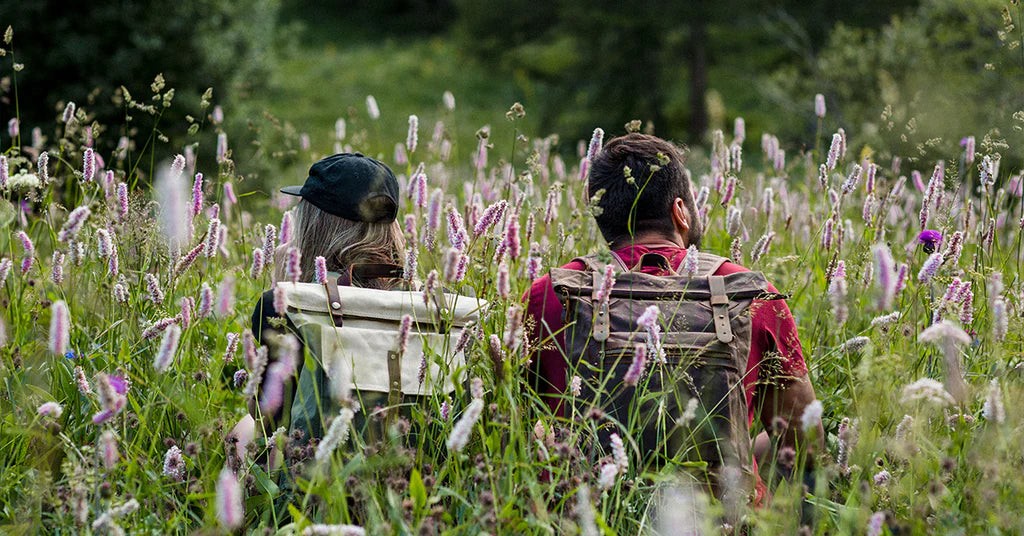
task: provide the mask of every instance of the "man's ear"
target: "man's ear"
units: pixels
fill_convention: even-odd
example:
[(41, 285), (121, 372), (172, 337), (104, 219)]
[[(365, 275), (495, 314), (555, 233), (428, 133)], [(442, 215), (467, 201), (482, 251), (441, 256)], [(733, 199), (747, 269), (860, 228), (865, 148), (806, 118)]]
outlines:
[(684, 202), (681, 198), (677, 197), (674, 201), (672, 206), (671, 215), (673, 225), (680, 236), (685, 240), (687, 239), (691, 225), (690, 214)]

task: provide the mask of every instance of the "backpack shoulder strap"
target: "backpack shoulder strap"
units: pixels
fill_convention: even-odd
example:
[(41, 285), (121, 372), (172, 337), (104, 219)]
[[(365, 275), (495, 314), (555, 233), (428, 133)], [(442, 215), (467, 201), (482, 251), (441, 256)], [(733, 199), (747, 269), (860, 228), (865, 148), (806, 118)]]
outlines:
[(729, 262), (728, 258), (709, 253), (699, 252), (698, 267), (696, 273), (708, 276), (714, 275), (724, 263)]

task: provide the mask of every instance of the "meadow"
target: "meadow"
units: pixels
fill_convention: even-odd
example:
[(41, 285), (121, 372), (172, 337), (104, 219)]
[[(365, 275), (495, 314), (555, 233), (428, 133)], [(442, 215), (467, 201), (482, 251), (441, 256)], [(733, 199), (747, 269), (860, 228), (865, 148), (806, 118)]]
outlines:
[[(556, 419), (532, 391), (523, 373), (531, 357), (516, 328), (520, 297), (534, 275), (604, 246), (592, 220), (584, 173), (588, 146), (643, 125), (603, 125), (593, 140), (570, 140), (531, 131), (528, 108), (512, 104), (488, 127), (466, 119), (457, 94), (440, 94), (394, 139), (380, 129), (380, 116), (397, 105), (361, 96), (332, 132), (280, 130), (299, 168), (335, 150), (357, 150), (379, 157), (395, 169), (404, 190), (399, 218), (406, 226), (419, 281), (436, 270), (454, 292), (473, 293), (491, 304), (468, 348), (467, 382), (449, 397), (435, 397), (413, 407), (380, 443), (350, 433), (330, 449), (303, 437), (276, 434), (268, 443), (239, 451), (234, 425), (247, 411), (251, 380), (265, 372), (246, 333), (255, 300), (274, 284), (272, 251), (289, 238), (289, 203), (240, 177), (220, 108), (207, 99), (190, 111), (197, 141), (174, 147), (153, 130), (94, 124), (88, 106), (68, 103), (53, 123), (35, 133), (9, 122), (0, 169), (0, 475), (0, 530), (12, 533), (210, 533), (257, 530), (272, 534), (633, 534), (652, 530), (652, 518), (670, 529), (730, 533), (740, 522), (756, 533), (1021, 533), (1022, 406), (1021, 253), (1024, 220), (1020, 163), (1002, 161), (1024, 126), (1002, 135), (964, 132), (963, 141), (937, 159), (854, 143), (821, 105), (816, 136), (809, 139), (748, 138), (742, 119), (703, 147), (690, 147), (688, 164), (707, 231), (703, 248), (765, 273), (789, 299), (823, 413), (826, 451), (816, 456), (812, 486), (780, 479), (770, 464), (762, 470), (775, 487), (772, 503), (762, 508), (717, 502), (680, 483), (673, 472), (641, 473), (626, 429), (626, 462), (608, 477), (607, 461), (584, 456), (593, 429), (584, 418)], [(128, 115), (156, 118), (174, 103), (173, 90), (157, 80), (148, 95), (122, 95)], [(453, 248), (470, 263), (463, 276), (445, 266)], [(478, 225), (486, 209), (506, 205), (494, 225)], [(281, 186), (303, 180), (296, 175), (279, 179)], [(497, 284), (506, 269), (510, 285)]]

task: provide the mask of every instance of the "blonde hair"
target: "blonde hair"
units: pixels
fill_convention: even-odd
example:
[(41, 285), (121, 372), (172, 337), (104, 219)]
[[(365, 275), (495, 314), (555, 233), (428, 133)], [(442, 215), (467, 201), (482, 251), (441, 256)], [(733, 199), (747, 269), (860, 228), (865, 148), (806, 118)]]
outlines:
[[(327, 270), (345, 274), (353, 264), (382, 263), (401, 265), (401, 258), (405, 248), (404, 238), (398, 221), (383, 223), (373, 223), (350, 220), (329, 214), (303, 199), (292, 212), (295, 230), (291, 245), (298, 248), (301, 255), (301, 281), (314, 282), (315, 272), (314, 263), (317, 256), (325, 257)], [(399, 284), (401, 279), (375, 279), (364, 281), (355, 279), (351, 285), (369, 288), (389, 289)]]

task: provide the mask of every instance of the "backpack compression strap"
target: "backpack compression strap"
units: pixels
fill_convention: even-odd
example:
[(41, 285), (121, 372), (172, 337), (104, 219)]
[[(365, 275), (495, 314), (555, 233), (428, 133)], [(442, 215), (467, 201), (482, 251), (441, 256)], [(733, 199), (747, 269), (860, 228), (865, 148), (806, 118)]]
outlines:
[(343, 323), (342, 301), (340, 297), (339, 286), (350, 286), (353, 279), (365, 280), (385, 278), (403, 278), (403, 267), (391, 264), (376, 263), (378, 264), (355, 264), (349, 267), (348, 271), (340, 276), (329, 274), (324, 284), (328, 298), (329, 308), (333, 323), (337, 327), (342, 327)]

